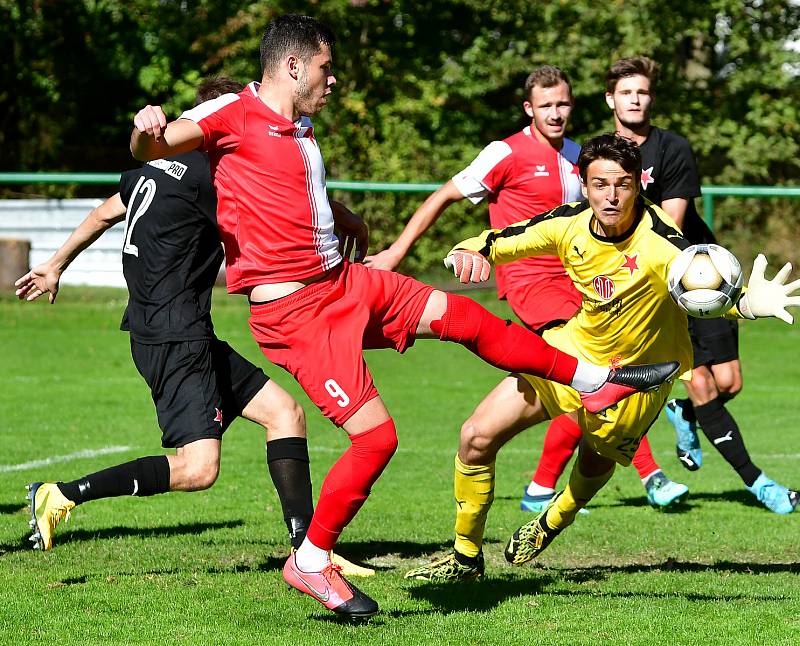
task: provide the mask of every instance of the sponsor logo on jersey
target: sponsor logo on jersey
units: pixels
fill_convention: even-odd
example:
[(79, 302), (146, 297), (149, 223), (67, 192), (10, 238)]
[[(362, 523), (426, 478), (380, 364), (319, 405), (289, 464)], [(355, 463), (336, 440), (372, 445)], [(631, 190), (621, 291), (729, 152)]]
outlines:
[(584, 258), (584, 253), (586, 252), (582, 252), (578, 249), (577, 245), (573, 245), (573, 249), (575, 252), (581, 259), (582, 261)]
[(608, 300), (612, 298), (615, 292), (615, 286), (613, 280), (604, 275), (594, 277), (592, 283), (595, 293), (603, 300)]
[(272, 125), (273, 124), (268, 124), (268, 135), (274, 137), (281, 138), (282, 136), (280, 132), (278, 132), (280, 126)]
[(641, 179), (641, 183), (643, 191), (648, 188), (649, 184), (651, 184), (655, 179), (652, 174), (653, 166), (642, 170)]
[(216, 414), (213, 421), (218, 422), (221, 426), (223, 423), (223, 416), (222, 411), (218, 408), (215, 407), (215, 410)]
[(630, 275), (633, 275), (635, 271), (639, 269), (637, 262), (638, 254), (634, 254), (633, 256), (626, 255), (628, 254), (624, 254), (625, 260), (620, 267), (620, 269), (627, 269), (630, 271)]
[(547, 170), (546, 165), (541, 165), (537, 164), (535, 167), (534, 177), (549, 177), (550, 174)]
[(180, 162), (161, 159), (158, 159), (147, 162), (149, 165), (155, 167), (167, 174), (176, 179), (181, 180), (185, 173), (188, 167)]

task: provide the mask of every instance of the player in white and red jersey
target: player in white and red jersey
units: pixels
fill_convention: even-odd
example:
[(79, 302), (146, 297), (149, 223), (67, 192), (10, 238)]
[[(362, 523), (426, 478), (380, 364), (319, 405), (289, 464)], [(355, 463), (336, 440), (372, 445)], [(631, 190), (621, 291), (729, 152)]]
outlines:
[[(564, 204), (583, 200), (577, 166), (580, 145), (564, 136), (573, 107), (572, 89), (567, 75), (557, 67), (545, 65), (530, 73), (525, 82), (523, 109), (531, 121), (524, 129), (501, 141), (493, 141), (463, 170), (427, 198), (414, 214), (396, 241), (387, 249), (364, 260), (366, 265), (379, 269), (394, 270), (414, 244), (453, 202), (468, 199), (475, 205), (487, 198), (491, 228), (502, 229)], [(569, 278), (559, 258), (552, 256), (535, 256), (518, 260), (496, 268), (498, 298), (507, 300), (514, 312), (529, 328), (540, 333), (571, 318), (580, 307), (581, 297)], [(581, 436), (580, 428), (568, 415), (552, 420), (545, 435), (543, 451), (530, 483), (524, 489), (520, 505), (523, 511), (541, 512), (554, 495), (557, 482)], [(655, 461), (647, 438), (640, 445), (633, 463), (654, 505), (666, 507), (683, 499), (689, 490), (686, 486), (669, 480)]]
[(530, 331), (499, 319), (466, 297), (446, 294), (400, 274), (372, 270), (340, 258), (333, 226), (342, 216), (328, 202), (322, 158), (308, 117), (323, 109), (335, 80), (331, 70), (334, 37), (328, 28), (309, 17), (289, 15), (272, 20), (261, 42), (262, 82), (237, 95), (228, 95), (190, 111), (168, 125), (160, 107), (147, 106), (135, 116), (130, 151), (141, 160), (200, 147), (209, 152), (218, 199), (218, 222), (226, 249), (229, 292), (247, 294), (251, 303), (250, 330), (267, 358), (291, 373), (322, 412), (348, 434), (351, 444), (327, 474), (305, 541), (287, 561), (283, 572), (286, 582), (340, 615), (365, 618), (378, 612), (377, 603), (346, 580), (329, 560), (329, 550), (360, 508), (397, 447), (395, 426), (372, 381), (362, 353), (363, 349), (392, 347), (402, 352), (419, 337), (456, 341), (500, 369), (537, 374), (580, 390), (586, 407), (602, 409), (636, 391), (655, 387), (675, 374), (677, 361), (612, 370), (582, 362), (555, 349)]

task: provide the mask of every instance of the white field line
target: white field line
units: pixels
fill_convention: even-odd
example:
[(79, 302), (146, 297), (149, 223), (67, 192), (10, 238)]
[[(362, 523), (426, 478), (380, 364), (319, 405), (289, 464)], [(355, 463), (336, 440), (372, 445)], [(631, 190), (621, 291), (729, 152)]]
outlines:
[(42, 459), (14, 465), (0, 465), (0, 473), (19, 471), (30, 469), (38, 468), (61, 462), (67, 462), (76, 459), (93, 457), (129, 451), (133, 447), (125, 446), (112, 446), (95, 449), (86, 449), (65, 455), (57, 456), (53, 456)]

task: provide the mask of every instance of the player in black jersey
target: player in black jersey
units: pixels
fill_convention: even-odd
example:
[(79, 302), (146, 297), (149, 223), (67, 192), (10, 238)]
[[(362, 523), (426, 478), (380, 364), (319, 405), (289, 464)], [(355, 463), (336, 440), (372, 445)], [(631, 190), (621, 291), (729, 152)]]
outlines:
[[(689, 329), (694, 351), (694, 368), (691, 382), (685, 382), (689, 398), (673, 399), (667, 404), (666, 412), (677, 433), (677, 454), (682, 464), (691, 472), (701, 467), (702, 455), (696, 429), (698, 424), (708, 439), (738, 473), (745, 485), (763, 504), (776, 513), (790, 513), (798, 506), (798, 493), (776, 483), (752, 463), (738, 426), (724, 404), (741, 391), (743, 381), (738, 350), (738, 322), (726, 318), (701, 319), (689, 317)], [(716, 242), (712, 232), (696, 211), (694, 199), (701, 195), (699, 176), (690, 145), (686, 139), (672, 132), (650, 125), (650, 110), (654, 102), (657, 65), (645, 56), (616, 61), (610, 68), (606, 78), (606, 102), (613, 112), (617, 132), (639, 144), (642, 157), (642, 193), (671, 216), (690, 242), (694, 244)]]
[[(77, 505), (90, 500), (125, 495), (148, 496), (169, 491), (198, 491), (212, 486), (218, 476), (222, 434), (238, 415), (263, 425), (267, 432), (267, 458), (269, 470), (280, 499), (292, 544), (295, 549), (302, 542), (313, 512), (304, 412), (297, 402), (259, 369), (215, 336), (210, 313), (212, 288), (224, 256), (216, 223), (216, 196), (211, 182), (208, 157), (196, 150), (170, 158), (152, 161), (140, 168), (122, 173), (119, 192), (92, 211), (53, 256), (17, 281), (17, 296), (31, 301), (48, 292), (51, 304), (56, 300), (61, 274), (78, 254), (109, 228), (127, 217), (122, 256), (123, 271), (130, 295), (120, 329), (129, 331), (133, 361), (150, 388), (162, 431), (162, 447), (177, 449), (174, 455), (145, 457), (67, 482), (29, 484), (34, 548), (50, 550), (54, 528)], [(200, 87), (198, 102), (241, 89), (240, 83), (216, 78)], [(352, 576), (372, 572), (335, 557)]]

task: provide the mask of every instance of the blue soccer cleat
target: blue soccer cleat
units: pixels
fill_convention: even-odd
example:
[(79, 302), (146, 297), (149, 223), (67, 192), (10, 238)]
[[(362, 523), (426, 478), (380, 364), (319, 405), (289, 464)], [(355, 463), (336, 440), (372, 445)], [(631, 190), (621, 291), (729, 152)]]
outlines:
[(671, 508), (676, 506), (683, 502), (688, 496), (688, 488), (686, 485), (669, 480), (660, 470), (649, 478), (645, 484), (648, 503), (654, 508)]
[(683, 417), (683, 408), (679, 400), (673, 399), (666, 404), (665, 411), (668, 419), (675, 429), (677, 437), (676, 452), (679, 460), (684, 468), (690, 471), (697, 471), (702, 466), (702, 453), (697, 432), (696, 422), (690, 422)]
[[(533, 495), (529, 494), (526, 487), (524, 487), (523, 496), (520, 503), (520, 510), (539, 514), (537, 513), (543, 512), (555, 495), (555, 492), (541, 495)], [(577, 513), (584, 514), (589, 514), (589, 510), (585, 508), (581, 508)]]
[(762, 472), (753, 484), (753, 485), (746, 488), (752, 493), (770, 510), (779, 514), (788, 514), (794, 511), (797, 507), (800, 500), (800, 496), (797, 491), (790, 490), (784, 486), (780, 485), (768, 477)]

